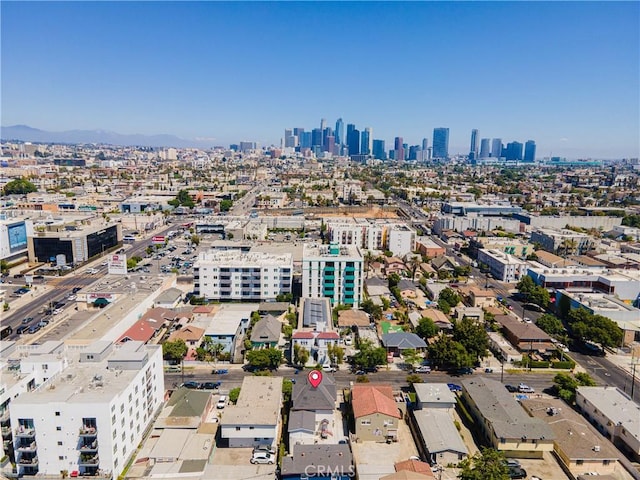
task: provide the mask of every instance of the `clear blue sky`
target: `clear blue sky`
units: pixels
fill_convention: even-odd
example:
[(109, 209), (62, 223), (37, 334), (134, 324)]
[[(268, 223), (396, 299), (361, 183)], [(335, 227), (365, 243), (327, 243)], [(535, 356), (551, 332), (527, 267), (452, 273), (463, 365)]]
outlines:
[(278, 144), (286, 127), (316, 128), (324, 117), (332, 127), (339, 116), (361, 129), (371, 126), (374, 138), (386, 139), (388, 149), (396, 135), (415, 145), (426, 135), (431, 145), (433, 127), (450, 127), (450, 152), (468, 153), (471, 128), (479, 128), (480, 137), (501, 137), (504, 141), (535, 139), (539, 155), (608, 158), (639, 156), (640, 106), (640, 2), (428, 2), (352, 3), (100, 2), (39, 3), (2, 1), (1, 6), (2, 125), (24, 124), (45, 130), (104, 129), (124, 133), (169, 133), (187, 138), (207, 137), (222, 145), (244, 140)]

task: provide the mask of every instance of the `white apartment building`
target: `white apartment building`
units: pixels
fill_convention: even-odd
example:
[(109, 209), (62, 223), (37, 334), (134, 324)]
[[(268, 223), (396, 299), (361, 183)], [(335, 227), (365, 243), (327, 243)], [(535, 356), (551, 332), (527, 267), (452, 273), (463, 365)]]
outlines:
[(261, 444), (274, 445), (280, 431), (280, 411), (282, 403), (282, 377), (249, 376), (244, 378), (236, 405), (227, 405), (220, 422), (221, 438), (226, 439), (230, 448), (253, 447)]
[(209, 300), (225, 300), (260, 301), (275, 300), (278, 295), (291, 292), (292, 284), (293, 260), (292, 254), (275, 254), (260, 252), (243, 252), (239, 250), (227, 250), (201, 253), (194, 267), (194, 289), (195, 295), (204, 297)]
[(495, 250), (479, 249), (477, 261), (486, 265), (489, 269), (494, 278), (501, 281), (511, 283), (518, 282), (527, 272), (527, 263), (511, 255)]
[(531, 233), (530, 243), (534, 244), (539, 243), (543, 249), (549, 252), (564, 256), (575, 255), (583, 255), (593, 247), (594, 239), (590, 236), (586, 234), (567, 229), (538, 228)]
[(387, 249), (393, 253), (393, 255), (400, 258), (415, 251), (416, 243), (416, 231), (405, 225), (394, 225), (389, 229), (388, 236), (388, 244)]
[(604, 435), (617, 445), (623, 444), (625, 448), (636, 460), (640, 458), (640, 406), (636, 403), (625, 393), (614, 387), (587, 387), (581, 386), (576, 391), (576, 405), (587, 419)]
[(363, 281), (363, 257), (358, 247), (351, 245), (347, 246), (311, 244), (307, 243), (303, 247), (302, 270), (302, 296), (313, 298), (328, 297), (332, 305), (343, 304), (358, 308), (362, 299)]
[(106, 341), (98, 341), (86, 347), (65, 351), (71, 365), (35, 388), (13, 399), (10, 406), (10, 418), (13, 435), (13, 443), (19, 475), (58, 475), (65, 470), (70, 476), (95, 475), (112, 475), (115, 479), (121, 473), (142, 439), (143, 434), (163, 402), (164, 384), (162, 365), (162, 349), (160, 345), (145, 345), (141, 342), (132, 341), (118, 346)]

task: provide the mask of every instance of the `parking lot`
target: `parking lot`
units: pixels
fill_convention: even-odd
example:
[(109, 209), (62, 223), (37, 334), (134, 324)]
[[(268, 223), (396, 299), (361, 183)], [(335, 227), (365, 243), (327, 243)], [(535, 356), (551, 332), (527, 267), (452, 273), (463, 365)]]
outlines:
[(273, 480), (275, 473), (276, 465), (258, 464), (254, 465), (250, 463), (252, 452), (252, 448), (224, 448), (216, 447), (208, 465), (206, 469), (204, 478), (217, 479), (230, 479), (241, 480), (258, 479), (256, 480), (266, 479)]

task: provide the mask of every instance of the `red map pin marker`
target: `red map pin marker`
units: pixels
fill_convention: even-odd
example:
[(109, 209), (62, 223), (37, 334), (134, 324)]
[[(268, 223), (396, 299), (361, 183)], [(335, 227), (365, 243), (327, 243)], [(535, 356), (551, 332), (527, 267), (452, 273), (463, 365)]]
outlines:
[(312, 387), (317, 388), (320, 384), (322, 381), (323, 375), (322, 377), (322, 372), (321, 372), (317, 370), (312, 370), (308, 375), (308, 380)]

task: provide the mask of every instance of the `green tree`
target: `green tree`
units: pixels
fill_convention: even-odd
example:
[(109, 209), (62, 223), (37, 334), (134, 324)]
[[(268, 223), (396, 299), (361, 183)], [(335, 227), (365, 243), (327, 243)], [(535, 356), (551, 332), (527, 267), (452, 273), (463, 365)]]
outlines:
[(448, 335), (440, 335), (437, 340), (428, 347), (428, 356), (434, 366), (441, 367), (452, 367), (457, 368), (470, 366), (474, 364), (474, 360), (467, 352), (463, 345), (453, 340)]
[(293, 294), (291, 293), (282, 293), (277, 295), (276, 300), (278, 302), (283, 302), (290, 303), (293, 299)]
[(429, 317), (424, 317), (420, 319), (416, 328), (416, 332), (421, 338), (425, 339), (433, 337), (437, 335), (439, 331), (439, 329), (435, 323)]
[(509, 470), (506, 464), (504, 454), (494, 449), (486, 448), (482, 448), (482, 450), (471, 457), (468, 457), (459, 463), (460, 471), (458, 478), (462, 480), (510, 480)]
[(199, 235), (193, 234), (195, 235), (191, 235), (190, 239), (191, 243), (197, 246), (200, 244), (201, 240)]
[(163, 354), (163, 358), (167, 360), (176, 361), (182, 361), (188, 350), (188, 348), (184, 340), (178, 339), (174, 341), (166, 342), (162, 345)]
[(294, 348), (293, 357), (293, 363), (296, 365), (300, 365), (305, 366), (309, 359), (309, 352), (307, 349), (296, 343), (293, 347)]
[(19, 195), (24, 195), (28, 193), (36, 192), (38, 190), (36, 186), (25, 178), (21, 178), (10, 181), (4, 185), (3, 191), (4, 195), (10, 195), (14, 194)]
[(7, 273), (9, 270), (9, 265), (7, 261), (5, 260), (0, 260), (0, 273)]
[(293, 387), (293, 382), (289, 379), (284, 378), (283, 381), (282, 387), (283, 399), (284, 404), (286, 404), (290, 401), (292, 393)]
[(225, 200), (227, 199), (220, 201), (220, 211), (223, 212), (227, 212), (231, 209), (233, 205), (233, 201), (231, 200)]
[(369, 298), (361, 302), (360, 306), (363, 311), (371, 315), (374, 319), (378, 320), (382, 319), (383, 311), (381, 306), (374, 304), (372, 300)]
[(282, 351), (276, 348), (269, 348), (265, 349), (248, 351), (246, 357), (248, 362), (251, 366), (261, 370), (271, 369), (272, 370), (277, 369), (282, 361)]
[(193, 208), (195, 204), (191, 198), (187, 190), (180, 190), (174, 199), (167, 202), (170, 206), (171, 205), (175, 207), (182, 206)]
[(400, 278), (399, 274), (395, 273), (393, 273), (388, 276), (388, 287), (391, 289), (397, 286), (401, 278)]
[(549, 335), (553, 336), (562, 335), (565, 331), (562, 321), (552, 314), (545, 314), (540, 316), (536, 322), (536, 325)]
[(454, 322), (453, 331), (453, 340), (460, 343), (465, 349), (468, 354), (475, 360), (486, 357), (488, 353), (489, 341), (488, 335), (482, 325), (472, 319), (464, 316), (461, 320)]
[(405, 363), (413, 366), (421, 362), (423, 358), (421, 354), (414, 349), (406, 349), (402, 351), (402, 355)]
[(241, 389), (240, 387), (236, 387), (236, 388), (231, 389), (228, 396), (231, 403), (235, 404), (238, 400)]
[(441, 298), (439, 298), (437, 303), (438, 307), (443, 313), (448, 314), (450, 313), (451, 309), (451, 305), (445, 300)]
[(371, 368), (380, 365), (386, 364), (386, 349), (382, 347), (374, 347), (371, 341), (367, 339), (359, 341), (359, 350), (352, 358), (355, 365), (361, 368)]
[(522, 294), (526, 294), (524, 295), (531, 293), (536, 285), (535, 284), (532, 278), (527, 275), (521, 278), (521, 279), (516, 286), (516, 289)]
[(560, 373), (556, 374), (553, 380), (554, 384), (553, 389), (555, 394), (571, 405), (575, 402), (576, 392), (577, 388), (581, 386), (595, 386), (596, 384), (592, 377), (586, 373), (581, 372), (573, 376), (568, 373)]
[(583, 341), (590, 341), (600, 345), (603, 349), (606, 347), (615, 347), (619, 346), (623, 338), (623, 333), (616, 323), (610, 319), (601, 315), (595, 315), (583, 308), (570, 310), (568, 320), (571, 330), (576, 337)]
[(456, 306), (460, 303), (461, 299), (460, 295), (455, 291), (448, 287), (441, 291), (439, 296), (439, 300), (444, 300), (452, 308)]
[(529, 299), (534, 303), (540, 306), (540, 307), (545, 308), (549, 305), (550, 301), (550, 295), (547, 289), (541, 286), (535, 286), (529, 294)]
[(420, 375), (415, 374), (411, 374), (406, 377), (406, 382), (411, 386), (416, 383), (423, 383), (423, 381)]

